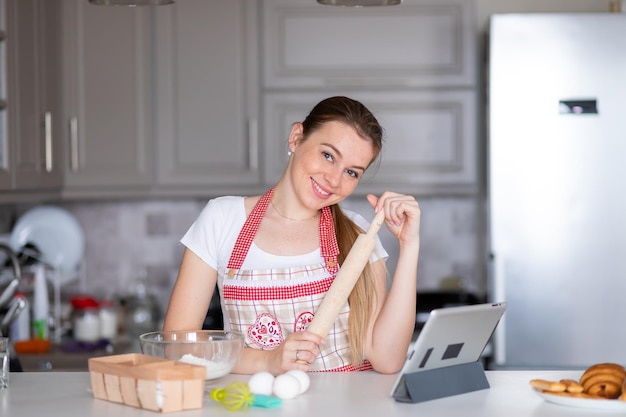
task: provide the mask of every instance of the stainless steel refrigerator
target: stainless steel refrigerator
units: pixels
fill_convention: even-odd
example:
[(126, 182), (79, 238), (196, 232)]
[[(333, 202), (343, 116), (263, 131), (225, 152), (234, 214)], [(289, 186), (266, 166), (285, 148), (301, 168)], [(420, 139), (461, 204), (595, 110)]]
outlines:
[(616, 362), (626, 365), (626, 14), (504, 14), (491, 17), (488, 74), (488, 202), (490, 262), (490, 297), (495, 301), (508, 301), (508, 309), (494, 336), (495, 367), (529, 369), (581, 369), (597, 362)]

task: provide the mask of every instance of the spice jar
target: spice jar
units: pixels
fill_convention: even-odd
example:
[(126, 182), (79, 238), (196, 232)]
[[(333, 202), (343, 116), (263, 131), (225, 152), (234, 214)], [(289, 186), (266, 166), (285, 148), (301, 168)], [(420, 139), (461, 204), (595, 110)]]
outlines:
[(72, 318), (74, 339), (78, 341), (91, 342), (99, 340), (100, 336), (100, 307), (98, 301), (91, 297), (75, 297), (70, 300), (73, 308)]
[(115, 339), (117, 335), (118, 323), (118, 312), (117, 305), (111, 300), (106, 299), (101, 301), (99, 310), (100, 326), (100, 337), (103, 339), (111, 340)]

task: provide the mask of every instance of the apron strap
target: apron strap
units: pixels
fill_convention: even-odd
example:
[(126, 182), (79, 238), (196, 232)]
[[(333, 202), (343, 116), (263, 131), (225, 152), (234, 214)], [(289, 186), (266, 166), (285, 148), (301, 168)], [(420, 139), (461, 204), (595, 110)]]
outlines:
[[(239, 234), (227, 265), (227, 271), (230, 276), (234, 275), (235, 271), (241, 268), (260, 225), (265, 213), (269, 207), (274, 190), (272, 187), (258, 200), (244, 224)], [(330, 274), (336, 275), (338, 269), (338, 255), (339, 251), (335, 233), (334, 223), (331, 211), (329, 207), (324, 207), (321, 211), (320, 219), (318, 227), (320, 243), (320, 252), (325, 261), (326, 268)]]
[(231, 276), (232, 276), (231, 270), (237, 270), (241, 268), (260, 225), (263, 217), (270, 203), (274, 189), (271, 188), (258, 200), (244, 224), (239, 234), (229, 260), (227, 267)]
[(319, 232), (321, 256), (324, 258), (327, 271), (333, 276), (337, 274), (339, 268), (338, 259), (339, 250), (335, 232), (334, 223), (331, 211), (329, 207), (324, 207), (321, 213), (319, 225)]

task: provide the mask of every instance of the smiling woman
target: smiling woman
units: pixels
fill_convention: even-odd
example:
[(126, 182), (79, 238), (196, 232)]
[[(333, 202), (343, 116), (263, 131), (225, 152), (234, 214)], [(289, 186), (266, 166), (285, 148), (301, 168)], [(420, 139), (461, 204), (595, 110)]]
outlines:
[(400, 254), (391, 288), (387, 291), (385, 262), (388, 256), (379, 239), (374, 235), (369, 258), (346, 302), (342, 301), (325, 337), (308, 330), (355, 241), (370, 226), (362, 216), (338, 205), (354, 192), (362, 175), (377, 158), (382, 149), (383, 131), (375, 116), (361, 103), (348, 97), (338, 96), (325, 99), (316, 104), (304, 120), (293, 124), (287, 140), (289, 159), (280, 180), (262, 196), (217, 198), (210, 201), (181, 241), (186, 247), (164, 324), (164, 330), (200, 329), (216, 284), (219, 292), (225, 328), (246, 334), (246, 347), (234, 371), (240, 373), (267, 371), (277, 375), (292, 369), (307, 371), (356, 371), (373, 369), (386, 373), (397, 372), (403, 364), (414, 327), (420, 215), (419, 206), (413, 197), (387, 191), (380, 196), (368, 195), (367, 200), (399, 242)]

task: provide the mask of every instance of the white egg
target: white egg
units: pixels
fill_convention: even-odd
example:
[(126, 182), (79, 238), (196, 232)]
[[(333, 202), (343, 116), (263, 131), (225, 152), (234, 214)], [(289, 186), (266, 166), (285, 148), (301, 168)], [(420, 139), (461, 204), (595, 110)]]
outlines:
[(298, 369), (294, 369), (292, 370), (286, 372), (286, 373), (293, 376), (297, 378), (300, 384), (300, 390), (299, 394), (306, 392), (310, 385), (310, 379), (307, 373), (304, 371)]
[(295, 398), (299, 394), (300, 390), (300, 382), (295, 376), (285, 373), (275, 377), (273, 387), (273, 395), (279, 398), (284, 399), (290, 399)]
[(248, 385), (251, 392), (255, 394), (266, 395), (271, 395), (272, 393), (274, 381), (275, 377), (269, 372), (264, 371), (253, 374), (248, 381)]

